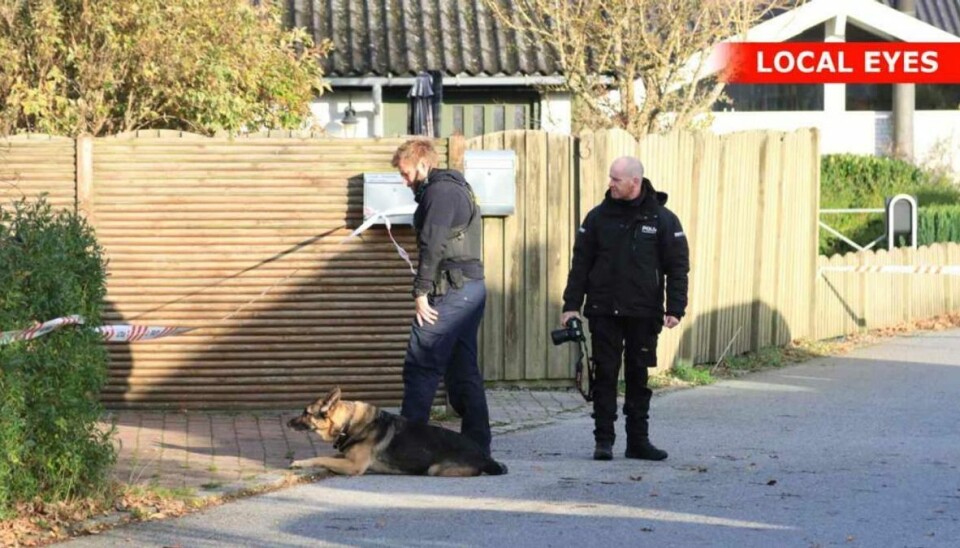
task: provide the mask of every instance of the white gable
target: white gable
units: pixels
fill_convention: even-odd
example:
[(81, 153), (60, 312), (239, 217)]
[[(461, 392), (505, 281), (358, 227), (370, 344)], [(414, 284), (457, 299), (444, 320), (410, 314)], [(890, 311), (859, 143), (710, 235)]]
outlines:
[[(757, 25), (743, 35), (730, 38), (724, 42), (783, 42), (821, 23), (829, 22), (827, 41), (832, 41), (830, 35), (844, 35), (846, 23), (851, 23), (872, 33), (892, 41), (915, 42), (960, 42), (960, 37), (940, 29), (874, 0), (812, 0), (802, 5)], [(698, 74), (703, 77), (722, 69), (722, 58), (712, 54)], [(692, 68), (699, 64), (699, 59), (695, 56), (687, 66)]]

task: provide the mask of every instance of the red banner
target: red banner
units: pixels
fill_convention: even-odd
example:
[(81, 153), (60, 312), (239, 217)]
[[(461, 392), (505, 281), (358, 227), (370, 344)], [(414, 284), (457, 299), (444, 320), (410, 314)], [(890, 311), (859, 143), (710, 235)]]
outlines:
[(850, 42), (794, 42), (772, 43), (722, 43), (718, 52), (725, 66), (720, 78), (727, 83), (776, 84), (856, 83), (918, 83), (923, 84), (960, 83), (960, 43)]

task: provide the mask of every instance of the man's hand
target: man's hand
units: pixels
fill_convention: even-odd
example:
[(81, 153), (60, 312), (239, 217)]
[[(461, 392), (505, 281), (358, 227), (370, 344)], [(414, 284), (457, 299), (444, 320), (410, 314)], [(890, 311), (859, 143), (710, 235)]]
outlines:
[(576, 318), (582, 322), (582, 318), (579, 313), (580, 312), (574, 311), (568, 311), (562, 313), (561, 318), (561, 325), (566, 326), (568, 321), (572, 318)]
[(421, 295), (415, 298), (417, 324), (422, 327), (425, 321), (429, 324), (434, 324), (438, 318), (438, 312), (429, 305), (428, 295)]
[(673, 328), (680, 324), (680, 319), (676, 317), (669, 315), (664, 315), (664, 326), (671, 330)]

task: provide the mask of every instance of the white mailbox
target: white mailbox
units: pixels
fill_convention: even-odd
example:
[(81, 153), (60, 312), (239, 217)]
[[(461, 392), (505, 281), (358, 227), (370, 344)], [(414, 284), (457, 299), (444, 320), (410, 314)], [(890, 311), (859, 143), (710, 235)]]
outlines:
[(467, 150), (464, 154), (464, 176), (475, 192), (480, 208), (481, 214), (487, 216), (504, 216), (515, 213), (516, 189), (516, 153), (512, 150)]
[[(405, 184), (399, 173), (363, 173), (363, 195), (364, 219), (375, 213), (391, 213), (389, 217), (391, 224), (413, 224), (413, 213), (417, 207), (413, 193)], [(375, 224), (384, 224), (381, 219)]]

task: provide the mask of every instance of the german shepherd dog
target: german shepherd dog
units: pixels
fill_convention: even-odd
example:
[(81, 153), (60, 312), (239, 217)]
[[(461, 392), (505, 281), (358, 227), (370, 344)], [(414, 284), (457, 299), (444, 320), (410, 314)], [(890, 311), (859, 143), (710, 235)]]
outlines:
[(474, 441), (456, 432), (436, 426), (409, 422), (404, 418), (387, 412), (365, 402), (341, 400), (341, 389), (337, 387), (305, 408), (302, 414), (288, 421), (288, 427), (300, 431), (313, 430), (342, 454), (335, 457), (319, 457), (291, 462), (290, 468), (323, 467), (336, 474), (360, 475), (369, 471), (374, 473), (440, 476), (458, 476), (499, 475), (507, 473), (507, 467), (487, 456)]

